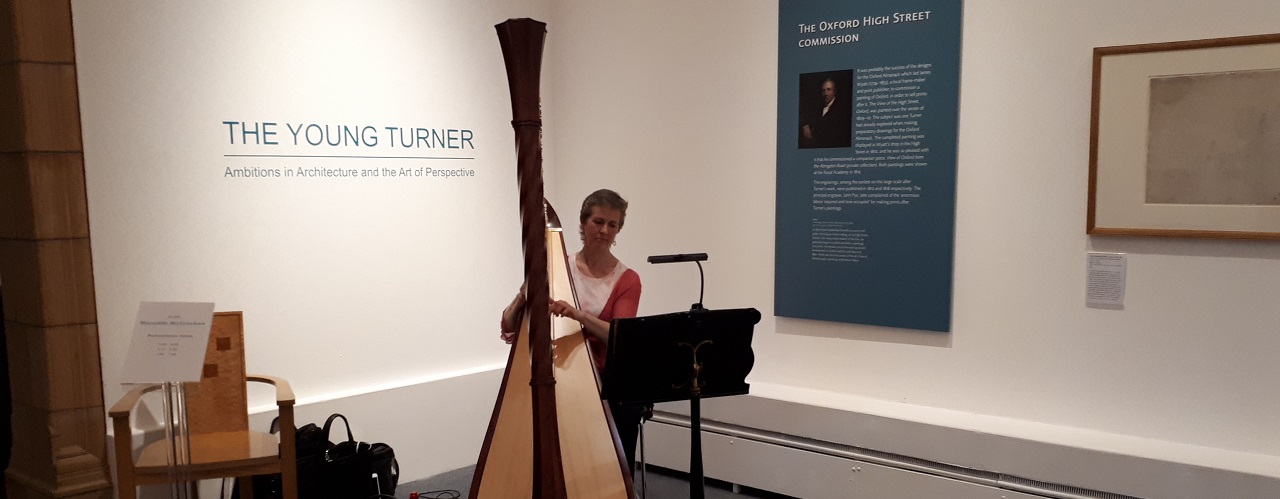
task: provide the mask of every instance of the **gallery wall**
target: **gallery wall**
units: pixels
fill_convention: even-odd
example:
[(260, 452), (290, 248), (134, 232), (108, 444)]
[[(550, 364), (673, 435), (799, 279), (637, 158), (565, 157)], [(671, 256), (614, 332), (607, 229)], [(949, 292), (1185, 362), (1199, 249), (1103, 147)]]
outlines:
[[(683, 310), (699, 298), (696, 266), (643, 264), (652, 253), (707, 252), (705, 304), (712, 308), (756, 307), (764, 313), (755, 338), (757, 393), (841, 409), (945, 421), (948, 414), (972, 414), (969, 424), (992, 432), (1006, 419), (1255, 455), (1280, 456), (1280, 442), (1269, 437), (1280, 402), (1266, 383), (1280, 373), (1267, 354), (1280, 348), (1273, 296), (1280, 278), (1280, 246), (1276, 243), (1087, 237), (1084, 233), (1092, 47), (1266, 33), (1280, 9), (1269, 0), (1197, 1), (966, 2), (964, 28), (953, 324), (947, 334), (772, 317), (777, 39), (777, 1), (416, 1), (169, 6), (147, 2), (73, 2), (106, 403), (120, 396), (118, 376), (139, 300), (215, 301), (219, 310), (245, 310), (249, 369), (291, 379), (304, 417), (320, 417), (329, 402), (465, 378), (468, 386), (492, 382), (505, 354), (492, 319), (518, 286), (520, 263), (507, 87), (491, 25), (509, 17), (535, 16), (550, 23), (544, 82), (548, 195), (568, 223), (583, 195), (599, 187), (615, 188), (633, 203), (615, 252), (644, 279), (643, 315)], [(227, 155), (315, 155), (320, 149), (392, 155), (382, 147), (295, 146), (284, 123), (470, 129), (476, 147), (426, 153), (475, 159), (425, 160), (248, 157)], [(477, 174), (462, 178), (228, 178), (226, 168), (378, 168), (460, 162)], [(1128, 296), (1123, 310), (1084, 307), (1085, 255), (1089, 250), (1129, 254)], [(276, 122), (281, 146), (234, 144), (225, 121)], [(452, 398), (437, 402), (487, 416), (493, 393), (432, 389)], [(474, 449), (450, 448), (457, 460), (425, 466), (409, 459), (408, 479), (466, 464)], [(412, 426), (423, 419), (388, 411), (380, 423)], [(423, 434), (397, 447), (429, 448), (434, 437)]]
[[(1280, 349), (1280, 311), (1273, 304), (1280, 277), (1280, 244), (1264, 242), (1085, 236), (1092, 52), (1093, 47), (1270, 33), (1280, 9), (1273, 1), (1253, 0), (1208, 4), (1194, 1), (966, 2), (962, 65), (953, 324), (948, 334), (772, 317), (777, 39), (777, 2), (632, 2), (624, 4), (568, 0), (554, 3), (550, 45), (556, 63), (556, 196), (564, 203), (598, 185), (612, 185), (633, 201), (627, 227), (621, 232), (618, 254), (638, 267), (645, 285), (641, 314), (686, 310), (697, 294), (696, 268), (641, 264), (647, 254), (706, 251), (707, 305), (714, 308), (756, 306), (765, 316), (755, 335), (756, 366), (749, 381), (773, 398), (945, 424), (960, 413), (967, 429), (996, 433), (1030, 427), (1018, 437), (1061, 440), (1075, 429), (1092, 435), (1074, 441), (1120, 453), (1135, 440), (1172, 443), (1213, 456), (1195, 464), (1256, 469), (1259, 457), (1280, 455), (1280, 442), (1271, 437), (1280, 401), (1268, 381), (1280, 375), (1271, 353)], [(1127, 298), (1122, 310), (1085, 307), (1085, 264), (1088, 251), (1128, 253)], [(1184, 460), (1196, 453), (1166, 453), (1162, 458)]]

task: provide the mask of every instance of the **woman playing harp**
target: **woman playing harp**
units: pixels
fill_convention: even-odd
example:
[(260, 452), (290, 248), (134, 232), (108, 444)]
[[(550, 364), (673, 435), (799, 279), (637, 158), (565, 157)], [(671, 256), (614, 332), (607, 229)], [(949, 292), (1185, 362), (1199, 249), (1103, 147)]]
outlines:
[[(503, 321), (504, 330), (521, 332), (505, 335), (514, 340), (472, 482), (470, 499), (630, 499), (633, 489), (626, 458), (611, 419), (611, 411), (601, 400), (589, 339), (594, 336), (589, 328), (562, 315), (586, 318), (577, 307), (568, 305), (574, 287), (571, 267), (557, 217), (544, 200), (541, 165), (541, 115), (538, 100), (541, 53), (546, 31), (545, 24), (529, 19), (515, 19), (496, 25), (512, 97), (512, 124), (515, 134), (525, 280), (524, 291), (508, 320)], [(623, 204), (615, 220), (598, 218), (610, 245), (621, 224)], [(608, 251), (609, 260), (585, 260), (588, 272), (592, 264), (618, 263)], [(515, 309), (526, 312), (517, 322)]]
[[(551, 313), (581, 323), (597, 369), (604, 371), (610, 322), (616, 318), (636, 317), (642, 286), (638, 274), (624, 265), (611, 251), (616, 244), (616, 237), (624, 225), (628, 202), (614, 191), (602, 188), (590, 194), (581, 205), (579, 231), (583, 246), (582, 250), (568, 257), (568, 266), (579, 304), (578, 308), (564, 299), (554, 300), (550, 305)], [(609, 404), (630, 470), (634, 468), (636, 443), (642, 408), (634, 405)], [(514, 342), (520, 323), (520, 316), (525, 304), (524, 293), (520, 292), (502, 313), (501, 338), (508, 343)]]

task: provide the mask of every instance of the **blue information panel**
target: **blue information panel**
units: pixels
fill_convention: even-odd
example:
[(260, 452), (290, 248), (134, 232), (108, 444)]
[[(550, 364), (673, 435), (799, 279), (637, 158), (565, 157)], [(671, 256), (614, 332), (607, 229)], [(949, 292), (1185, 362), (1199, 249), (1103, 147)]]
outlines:
[(937, 331), (950, 331), (953, 267), (957, 132), (962, 13), (962, 0), (885, 0), (881, 1), (783, 0), (780, 4), (775, 313), (782, 316)]

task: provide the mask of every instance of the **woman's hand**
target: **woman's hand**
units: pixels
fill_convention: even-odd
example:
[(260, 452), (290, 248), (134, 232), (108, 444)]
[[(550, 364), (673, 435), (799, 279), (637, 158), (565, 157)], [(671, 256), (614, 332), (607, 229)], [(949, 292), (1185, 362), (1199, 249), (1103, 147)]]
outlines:
[(513, 343), (518, 333), (525, 300), (524, 293), (525, 289), (523, 285), (520, 291), (502, 313), (500, 324), (500, 338), (508, 344)]
[(562, 300), (553, 300), (549, 306), (550, 313), (557, 316), (569, 318), (582, 323), (581, 312), (573, 306), (567, 302)]
[(608, 341), (609, 328), (610, 324), (588, 313), (576, 308), (566, 301), (552, 301), (549, 308), (553, 315), (569, 318), (582, 324), (584, 327), (583, 331), (592, 336), (604, 341)]
[(503, 321), (502, 328), (503, 328), (500, 332), (500, 337), (507, 345), (514, 343), (518, 333), (516, 331), (506, 330), (505, 320)]

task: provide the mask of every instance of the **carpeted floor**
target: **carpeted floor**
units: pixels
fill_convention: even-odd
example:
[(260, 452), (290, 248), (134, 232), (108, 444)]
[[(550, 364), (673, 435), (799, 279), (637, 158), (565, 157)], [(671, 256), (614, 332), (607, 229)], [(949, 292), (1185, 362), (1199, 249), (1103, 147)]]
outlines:
[[(470, 466), (417, 481), (400, 484), (397, 488), (395, 496), (399, 499), (408, 499), (413, 492), (418, 492), (421, 499), (444, 499), (467, 498), (475, 467)], [(640, 496), (649, 499), (673, 499), (690, 497), (690, 489), (687, 475), (676, 471), (650, 466), (644, 483), (647, 494)], [(705, 490), (707, 499), (784, 499), (789, 497), (743, 487), (736, 494), (732, 489), (732, 485), (714, 480), (707, 480)], [(641, 495), (642, 483), (641, 474), (637, 473), (634, 478), (637, 495)]]

